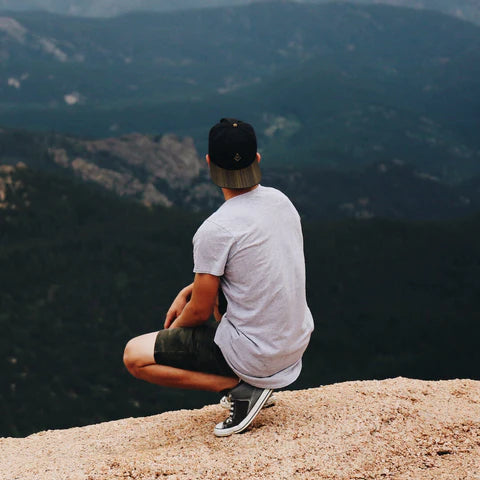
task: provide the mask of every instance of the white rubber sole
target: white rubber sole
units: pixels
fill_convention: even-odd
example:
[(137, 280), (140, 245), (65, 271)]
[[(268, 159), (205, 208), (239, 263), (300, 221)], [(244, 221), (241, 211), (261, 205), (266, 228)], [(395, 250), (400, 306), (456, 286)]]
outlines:
[(215, 426), (214, 431), (215, 436), (220, 437), (224, 437), (229, 436), (236, 433), (240, 433), (246, 429), (254, 419), (260, 411), (270, 396), (273, 390), (266, 389), (262, 393), (257, 401), (255, 405), (242, 422), (237, 425), (233, 427), (227, 428), (222, 428), (223, 422), (220, 423)]

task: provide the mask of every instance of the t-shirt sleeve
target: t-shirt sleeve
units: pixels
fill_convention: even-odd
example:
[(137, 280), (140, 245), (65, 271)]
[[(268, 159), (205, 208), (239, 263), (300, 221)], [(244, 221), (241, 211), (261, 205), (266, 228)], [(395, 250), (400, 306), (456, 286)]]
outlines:
[(217, 276), (223, 276), (225, 268), (229, 255), (234, 243), (234, 239), (231, 233), (219, 225), (211, 221), (206, 220), (197, 231), (193, 239), (194, 273), (206, 273)]

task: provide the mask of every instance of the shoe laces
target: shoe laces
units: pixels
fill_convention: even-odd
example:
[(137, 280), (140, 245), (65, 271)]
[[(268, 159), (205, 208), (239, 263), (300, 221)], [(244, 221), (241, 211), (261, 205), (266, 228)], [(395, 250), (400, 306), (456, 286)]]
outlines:
[(233, 400), (230, 395), (230, 400), (231, 402), (229, 410), (229, 417), (224, 421), (224, 425), (229, 425), (233, 420), (235, 406)]

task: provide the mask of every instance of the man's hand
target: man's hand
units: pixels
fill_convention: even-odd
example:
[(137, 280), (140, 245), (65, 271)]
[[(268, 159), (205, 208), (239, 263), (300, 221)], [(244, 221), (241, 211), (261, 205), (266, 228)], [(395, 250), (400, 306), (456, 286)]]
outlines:
[[(173, 322), (168, 323), (168, 328), (185, 327), (191, 327), (200, 325), (208, 320), (213, 312), (220, 283), (220, 277), (204, 273), (196, 273), (190, 299), (183, 307), (180, 314), (175, 318)], [(177, 305), (182, 306), (181, 301)], [(173, 314), (169, 318), (173, 318)], [(174, 311), (177, 311), (176, 306)]]
[(172, 323), (177, 317), (181, 315), (192, 294), (193, 287), (193, 283), (192, 283), (180, 291), (179, 293), (172, 303), (166, 315), (164, 324), (164, 328), (168, 329)]

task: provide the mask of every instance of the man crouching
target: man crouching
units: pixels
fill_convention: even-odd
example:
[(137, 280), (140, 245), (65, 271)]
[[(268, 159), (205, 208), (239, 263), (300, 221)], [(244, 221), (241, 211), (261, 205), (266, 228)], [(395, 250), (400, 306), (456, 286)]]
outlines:
[[(287, 386), (298, 378), (302, 365), (302, 356), (308, 344), (313, 327), (313, 320), (306, 301), (303, 239), (299, 215), (289, 199), (278, 190), (260, 185), (261, 176), (255, 131), (250, 124), (235, 119), (223, 119), (210, 129), (207, 159), (212, 181), (222, 189), (225, 201), (198, 229), (193, 239), (194, 282), (180, 291), (167, 312), (163, 330), (140, 336), (129, 341), (125, 349), (124, 362), (128, 370), (136, 377), (162, 386), (205, 390), (224, 393), (231, 412), (226, 420), (216, 425), (214, 429), (215, 436), (227, 436), (245, 430), (270, 398), (273, 390)], [(216, 325), (207, 322), (215, 309), (218, 321)], [(216, 309), (218, 298), (225, 301)]]

